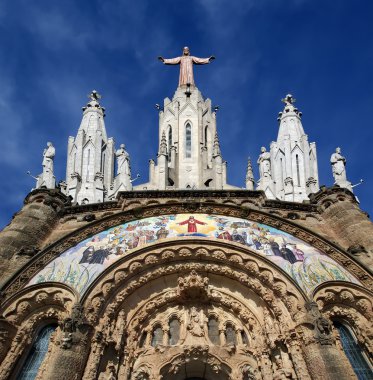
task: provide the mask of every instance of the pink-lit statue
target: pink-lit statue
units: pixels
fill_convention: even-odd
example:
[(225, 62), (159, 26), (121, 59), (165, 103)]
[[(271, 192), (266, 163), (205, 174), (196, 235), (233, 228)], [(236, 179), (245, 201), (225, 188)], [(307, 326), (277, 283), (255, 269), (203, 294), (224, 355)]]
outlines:
[(158, 57), (159, 60), (168, 65), (176, 65), (180, 64), (179, 86), (184, 86), (188, 84), (195, 86), (193, 71), (193, 64), (199, 64), (197, 65), (207, 64), (216, 58), (213, 55), (208, 58), (201, 58), (195, 57), (190, 55), (189, 47), (184, 47), (182, 56), (170, 59), (166, 59), (162, 57)]

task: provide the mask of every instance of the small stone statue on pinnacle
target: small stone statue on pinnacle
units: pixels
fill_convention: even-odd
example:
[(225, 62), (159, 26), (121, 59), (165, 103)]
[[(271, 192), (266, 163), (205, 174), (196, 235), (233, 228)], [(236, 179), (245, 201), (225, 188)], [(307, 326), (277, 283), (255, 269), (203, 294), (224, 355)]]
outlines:
[(119, 175), (123, 174), (131, 176), (130, 163), (129, 155), (125, 149), (125, 145), (121, 144), (119, 149), (117, 150), (115, 154), (117, 159), (117, 175)]
[(117, 160), (117, 175), (114, 180), (114, 192), (123, 191), (128, 191), (132, 190), (131, 170), (130, 165), (130, 158), (128, 153), (125, 149), (125, 145), (121, 144), (119, 149), (115, 152), (115, 156)]
[(37, 182), (36, 186), (37, 188), (44, 187), (51, 189), (55, 188), (55, 178), (53, 170), (54, 170), (54, 166), (55, 148), (51, 142), (47, 142), (47, 148), (44, 149), (43, 154), (43, 159), (42, 163), (43, 171), (37, 178)]
[(348, 189), (352, 191), (351, 183), (347, 180), (346, 169), (346, 161), (345, 157), (341, 155), (341, 148), (337, 147), (335, 153), (332, 154), (330, 160), (332, 167), (333, 176), (336, 184), (340, 186)]
[(271, 176), (271, 171), (270, 154), (271, 153), (267, 152), (265, 147), (261, 147), (261, 153), (257, 162), (259, 165), (260, 178), (270, 178)]
[(170, 59), (166, 59), (160, 56), (158, 59), (167, 65), (180, 65), (179, 87), (184, 86), (190, 85), (191, 86), (195, 86), (193, 71), (193, 64), (201, 65), (204, 64), (208, 64), (216, 58), (213, 56), (206, 58), (201, 58), (195, 57), (190, 55), (189, 47), (184, 47), (182, 56)]

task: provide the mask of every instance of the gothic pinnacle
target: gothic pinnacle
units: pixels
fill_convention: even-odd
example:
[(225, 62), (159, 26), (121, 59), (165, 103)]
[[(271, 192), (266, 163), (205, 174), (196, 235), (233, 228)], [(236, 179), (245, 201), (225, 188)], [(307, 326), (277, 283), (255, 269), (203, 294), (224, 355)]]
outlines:
[(253, 171), (252, 164), (250, 157), (248, 159), (246, 177), (246, 188), (249, 190), (254, 190), (254, 186), (255, 182)]
[(213, 146), (213, 155), (214, 157), (219, 156), (221, 156), (220, 146), (217, 131), (215, 134)]
[(159, 152), (160, 155), (167, 155), (167, 144), (165, 132), (163, 130), (160, 143)]

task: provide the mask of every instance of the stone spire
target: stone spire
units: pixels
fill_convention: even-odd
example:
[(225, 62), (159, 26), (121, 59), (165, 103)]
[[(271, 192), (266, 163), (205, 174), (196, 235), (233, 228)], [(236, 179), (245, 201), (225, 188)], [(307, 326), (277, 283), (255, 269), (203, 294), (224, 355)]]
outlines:
[(250, 157), (248, 159), (246, 175), (246, 189), (250, 190), (254, 190), (255, 181), (253, 172), (252, 163)]
[(179, 85), (172, 99), (165, 98), (163, 107), (156, 105), (159, 112), (159, 151), (156, 162), (151, 159), (149, 169), (149, 182), (144, 184), (135, 186), (135, 190), (146, 189), (216, 189), (231, 189), (236, 188), (226, 183), (226, 164), (222, 159), (216, 127), (216, 114), (218, 107), (212, 108), (210, 99), (204, 99), (197, 87), (189, 86), (187, 90)]
[(56, 180), (54, 174), (54, 166), (55, 148), (51, 142), (47, 142), (47, 148), (44, 149), (43, 154), (43, 159), (42, 164), (43, 170), (41, 174), (37, 176), (36, 188), (40, 188), (44, 187), (48, 189), (54, 189), (56, 186)]
[(330, 161), (332, 166), (332, 170), (334, 179), (334, 184), (352, 191), (352, 187), (350, 182), (347, 180), (346, 169), (346, 159), (341, 154), (341, 148), (337, 147), (335, 153), (332, 154), (331, 157)]
[(83, 112), (82, 120), (76, 137), (69, 137), (67, 159), (66, 181), (67, 187), (66, 191), (73, 199), (73, 201), (81, 204), (102, 202), (108, 199), (108, 193), (109, 189), (112, 184), (114, 175), (114, 139), (107, 137), (104, 120), (105, 110), (99, 103), (101, 97), (95, 89), (89, 96), (90, 101), (82, 108)]
[(301, 120), (302, 114), (295, 106), (296, 99), (289, 93), (283, 100), (285, 106), (283, 112), (280, 112), (278, 119), (280, 125), (278, 134), (277, 141), (271, 143), (269, 165), (270, 163), (270, 170), (266, 177), (271, 177), (271, 184), (273, 191), (273, 196), (268, 192), (267, 196), (283, 200), (290, 201), (301, 202), (307, 199), (309, 194), (317, 192), (319, 188), (318, 179), (318, 173), (316, 149), (315, 143), (308, 143), (308, 137), (304, 131)]

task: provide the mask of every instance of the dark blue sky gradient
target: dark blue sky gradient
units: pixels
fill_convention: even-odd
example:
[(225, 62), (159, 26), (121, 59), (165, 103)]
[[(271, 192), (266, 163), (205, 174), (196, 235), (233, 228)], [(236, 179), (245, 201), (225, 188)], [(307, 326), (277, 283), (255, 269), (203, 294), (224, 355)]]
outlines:
[(303, 113), (303, 126), (310, 140), (317, 143), (320, 183), (330, 186), (333, 182), (329, 160), (335, 148), (340, 145), (347, 160), (348, 179), (355, 184), (361, 177), (366, 181), (355, 189), (363, 210), (373, 214), (372, 186), (373, 90), (373, 1), (369, 0), (278, 0), (98, 1), (14, 0), (0, 3), (0, 127), (1, 203), (0, 226), (6, 225), (14, 212), (19, 210), (34, 182), (26, 173), (27, 169), (37, 176), (41, 171), (42, 151), (50, 139), (56, 147), (55, 169), (58, 180), (65, 178), (67, 140), (69, 135), (76, 135), (81, 119), (81, 107), (87, 103), (86, 95), (94, 88), (103, 95), (102, 103), (107, 109), (106, 125), (108, 136), (114, 137), (117, 145), (125, 143), (131, 156), (133, 174), (140, 173), (142, 183), (148, 179), (148, 160), (156, 156), (157, 146), (158, 115), (153, 105), (174, 94), (178, 79), (177, 67), (164, 66), (155, 59), (159, 55), (170, 58), (179, 55), (184, 44), (190, 46), (193, 55), (204, 57), (214, 54), (217, 59), (210, 66), (200, 66), (195, 69), (196, 84), (204, 95), (221, 108), (218, 114), (218, 127), (223, 156), (228, 162), (228, 181), (243, 188), (248, 155), (256, 161), (262, 145), (268, 146), (277, 137), (278, 125), (276, 118), (283, 105), (279, 100), (290, 91), (298, 100), (297, 106)]

